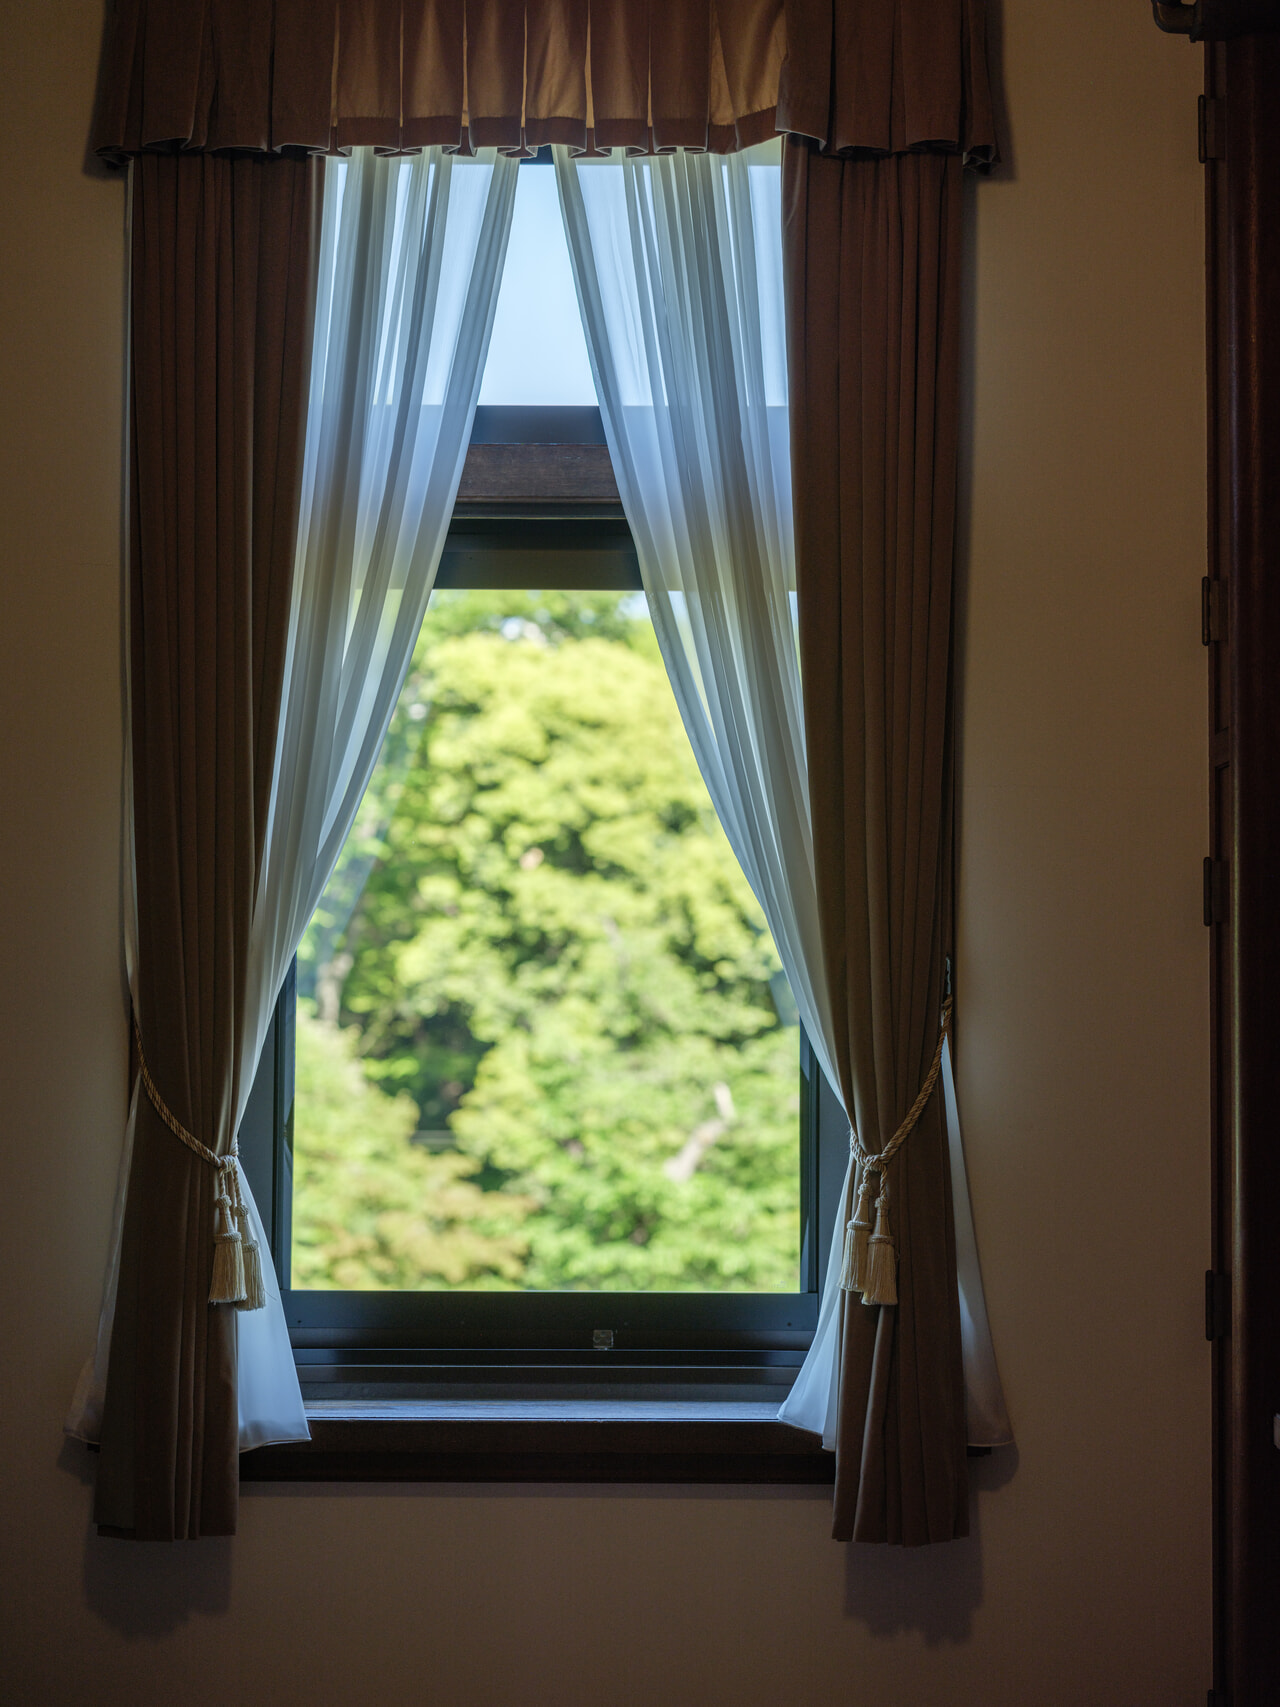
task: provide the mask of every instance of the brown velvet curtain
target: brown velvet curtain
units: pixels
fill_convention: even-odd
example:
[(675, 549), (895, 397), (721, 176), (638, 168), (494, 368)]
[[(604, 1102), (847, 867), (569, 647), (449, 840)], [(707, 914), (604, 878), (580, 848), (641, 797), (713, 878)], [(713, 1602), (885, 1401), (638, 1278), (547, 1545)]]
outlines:
[(94, 146), (109, 158), (176, 142), (187, 148), (328, 151), (364, 144), (395, 152), (432, 145), (518, 149), (556, 141), (580, 148), (621, 146), (642, 151), (683, 146), (729, 151), (772, 135), (784, 41), (784, 0), (444, 0), (144, 0), (117, 0), (108, 35)]
[[(817, 887), (843, 1097), (868, 1152), (884, 1148), (922, 1087), (937, 1043), (951, 931), (950, 653), (958, 430), (962, 162), (996, 155), (981, 0), (787, 0), (788, 56), (781, 76), (777, 125), (792, 133), (784, 150), (784, 254), (800, 635)], [(940, 1090), (935, 1092), (889, 1170), (898, 1263), (898, 1305), (866, 1306), (855, 1292), (841, 1294), (834, 1536), (915, 1546), (964, 1535), (968, 1525), (964, 1392), (949, 1164)]]
[[(881, 158), (835, 159), (794, 138), (784, 150), (784, 244), (801, 649), (818, 895), (843, 1097), (867, 1151), (883, 1149), (926, 1078), (938, 1037), (950, 924), (948, 772), (949, 683), (958, 418), (961, 159), (957, 153), (904, 153)], [(890, 1167), (893, 1230), (898, 1246), (898, 1305), (870, 1308), (853, 1292), (842, 1296), (834, 1534), (840, 1539), (918, 1544), (963, 1536), (968, 1522), (964, 1394), (947, 1141), (939, 1089)]]
[[(192, 154), (142, 156), (133, 166), (129, 663), (138, 927), (137, 1000), (147, 1064), (173, 1114), (207, 1146), (225, 1154), (231, 1140), (251, 905), (262, 849), (281, 690), (300, 484), (319, 216), (319, 162), (284, 158), (237, 159)], [(140, 1095), (103, 1422), (96, 1514), (103, 1529), (148, 1540), (234, 1533), (238, 1482), (235, 1307), (209, 1304), (215, 1171), (175, 1137)]]

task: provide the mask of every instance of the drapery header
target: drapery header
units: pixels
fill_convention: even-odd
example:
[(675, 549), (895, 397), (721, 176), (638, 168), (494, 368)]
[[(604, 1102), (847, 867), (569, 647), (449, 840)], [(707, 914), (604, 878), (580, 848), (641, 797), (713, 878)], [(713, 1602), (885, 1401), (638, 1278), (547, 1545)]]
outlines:
[(424, 147), (528, 149), (556, 141), (581, 149), (620, 147), (643, 152), (682, 147), (728, 152), (788, 129), (816, 139), (831, 151), (940, 148), (988, 159), (995, 153), (984, 54), (983, 0), (273, 0), (117, 0), (108, 26), (93, 144), (100, 156), (118, 161), (151, 149), (333, 152), (364, 144), (395, 153)]
[(108, 35), (93, 147), (115, 160), (152, 148), (342, 151), (361, 144), (396, 152), (428, 146), (526, 148), (557, 142), (580, 148), (735, 150), (771, 136), (785, 39), (784, 0), (428, 0), (230, 0), (117, 0)]

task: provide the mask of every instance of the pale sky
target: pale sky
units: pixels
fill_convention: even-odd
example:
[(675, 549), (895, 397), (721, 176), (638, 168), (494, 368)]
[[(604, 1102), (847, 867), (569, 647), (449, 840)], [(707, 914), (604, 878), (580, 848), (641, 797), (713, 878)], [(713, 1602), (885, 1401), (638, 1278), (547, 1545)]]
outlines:
[(596, 405), (597, 399), (589, 364), (561, 216), (553, 167), (530, 164), (519, 169), (512, 226), (486, 367), (478, 400), (481, 405)]

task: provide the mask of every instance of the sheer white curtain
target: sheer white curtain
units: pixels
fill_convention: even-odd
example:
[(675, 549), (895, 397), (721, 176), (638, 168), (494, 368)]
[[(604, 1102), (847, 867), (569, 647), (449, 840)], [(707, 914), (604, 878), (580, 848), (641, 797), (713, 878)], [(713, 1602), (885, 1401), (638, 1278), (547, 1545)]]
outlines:
[[(345, 840), (378, 756), (428, 602), (465, 459), (502, 272), (514, 198), (516, 162), (494, 156), (461, 162), (435, 148), (404, 161), (358, 149), (348, 164), (327, 168), (314, 349), (297, 557), (280, 734), (261, 883), (253, 918), (243, 1084), (249, 1085), (284, 977)], [(242, 1448), (285, 1437), (279, 1427), (290, 1413), (305, 1437), (295, 1368), (279, 1303), (269, 1300), (267, 1311), (241, 1315), (238, 1357)]]
[[(795, 590), (782, 283), (780, 176), (776, 144), (726, 157), (682, 153), (655, 158), (579, 163), (562, 147), (554, 150), (563, 217), (604, 427), (660, 645), (688, 735), (720, 820), (768, 921), (815, 1055), (832, 1086), (838, 1084), (818, 925), (794, 603)], [(961, 1154), (953, 1169), (961, 1259), (960, 1282), (971, 1434), (976, 1445), (1010, 1438), (989, 1336)], [(841, 1229), (836, 1229), (812, 1347), (781, 1416), (834, 1442)], [(952, 1137), (953, 1162), (959, 1151), (958, 1121)]]
[[(284, 977), (349, 830), (380, 750), (429, 598), (465, 459), (500, 282), (514, 199), (517, 162), (487, 153), (461, 162), (436, 148), (408, 160), (382, 159), (366, 148), (326, 168), (316, 317), (299, 530), (279, 738), (262, 874), (252, 919), (238, 1125)], [(265, 1309), (238, 1313), (238, 1375), (241, 1449), (309, 1435), (274, 1271), (267, 1263)], [(86, 1366), (66, 1427), (83, 1438), (96, 1438), (114, 1305), (122, 1192), (94, 1359)], [(259, 1248), (269, 1249), (256, 1207), (241, 1180)]]
[(821, 966), (794, 616), (794, 569), (782, 314), (778, 169), (744, 154), (721, 157), (692, 153), (582, 165), (559, 146), (555, 156), (565, 227), (605, 431), (662, 653), (694, 752), (728, 838), (767, 918), (814, 1049), (832, 1079), (831, 1024)]

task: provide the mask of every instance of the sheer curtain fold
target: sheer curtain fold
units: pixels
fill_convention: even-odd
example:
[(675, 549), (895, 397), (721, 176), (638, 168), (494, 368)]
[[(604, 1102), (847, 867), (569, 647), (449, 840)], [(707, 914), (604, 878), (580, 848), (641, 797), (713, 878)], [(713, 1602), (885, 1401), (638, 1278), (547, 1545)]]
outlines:
[[(769, 924), (818, 1063), (832, 1086), (840, 1084), (818, 909), (798, 650), (782, 268), (780, 186), (774, 149), (718, 160), (690, 154), (604, 166), (555, 155), (568, 242), (606, 434), (660, 645), (689, 738), (718, 815)], [(833, 1447), (841, 1247), (833, 1237), (814, 1342), (783, 1418), (816, 1430)]]
[(498, 292), (514, 200), (516, 161), (497, 156), (460, 161), (434, 148), (404, 162), (361, 149), (327, 172), (316, 336), (283, 712), (257, 906), (252, 987), (259, 998), (260, 1049), (281, 983), (350, 828), (382, 743), (428, 602), (465, 458)]
[(798, 656), (796, 648), (777, 173), (758, 153), (717, 158), (693, 153), (586, 165), (558, 147), (554, 156), (569, 248), (604, 427), (660, 647), (698, 764), (731, 845), (764, 911), (815, 1052), (830, 1077), (833, 1035), (820, 967)]
[[(326, 171), (305, 453), (281, 712), (250, 937), (245, 1026), (241, 1046), (241, 1116), (284, 978), (361, 802), (403, 681), (436, 573), (465, 457), (498, 292), (514, 200), (516, 162), (499, 158), (458, 162), (434, 148), (404, 163), (361, 149)], [(308, 1436), (294, 1362), (277, 1294), (263, 1311), (241, 1317), (238, 1365), (241, 1448)]]

